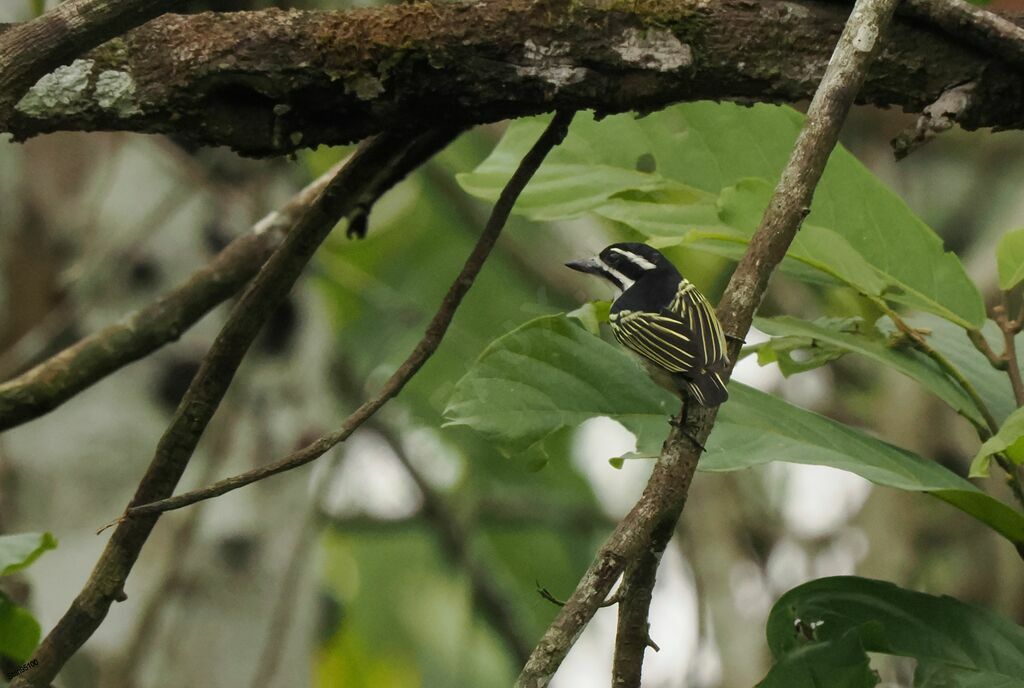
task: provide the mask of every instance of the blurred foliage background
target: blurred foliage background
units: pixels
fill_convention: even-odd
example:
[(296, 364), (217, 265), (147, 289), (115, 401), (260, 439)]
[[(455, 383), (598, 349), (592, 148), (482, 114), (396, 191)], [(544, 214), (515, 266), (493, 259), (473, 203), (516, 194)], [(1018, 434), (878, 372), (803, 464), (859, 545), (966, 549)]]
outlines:
[[(567, 597), (605, 535), (639, 495), (650, 465), (634, 460), (615, 470), (605, 459), (632, 449), (632, 436), (612, 421), (597, 419), (549, 441), (544, 468), (505, 456), (494, 443), (464, 427), (444, 427), (443, 411), (455, 385), (490, 342), (538, 315), (563, 312), (608, 292), (562, 268), (563, 262), (638, 235), (621, 224), (592, 218), (539, 223), (515, 217), (459, 313), (441, 349), (397, 399), (355, 437), (314, 465), (164, 518), (129, 581), (128, 596), (63, 673), (64, 686), (212, 686), (429, 687), (510, 685), (527, 651), (557, 611), (537, 590)], [(812, 577), (853, 573), (982, 604), (1024, 624), (1024, 588), (1018, 555), (992, 531), (933, 499), (873, 486), (858, 477), (827, 468), (774, 464), (741, 472), (699, 475), (658, 580), (650, 632), (663, 651), (648, 657), (645, 685), (742, 688), (761, 679), (771, 658), (762, 631), (770, 605), (781, 593)], [(19, 145), (0, 143), (1, 372), (7, 377), (147, 302), (187, 276), (227, 242), (348, 153), (323, 148), (288, 160), (247, 161), (222, 150), (188, 150), (170, 139), (100, 133), (50, 135)], [(267, 462), (335, 424), (385, 379), (416, 342), (487, 218), (489, 205), (465, 193), (454, 178), (487, 158), (505, 127), (495, 125), (472, 130), (388, 195), (372, 211), (368, 238), (354, 242), (337, 230), (252, 351), (185, 478), (184, 489)], [(94, 530), (121, 513), (175, 405), (227, 311), (222, 306), (173, 344), (107, 379), (50, 414), (0, 437), (0, 533), (49, 530), (60, 542), (29, 569), (4, 579), (5, 592), (50, 628), (80, 588), (104, 543)], [(887, 142), (914, 119), (901, 113), (859, 108), (846, 126), (842, 142), (959, 254), (990, 304), (997, 295), (993, 247), (1004, 231), (1024, 226), (1024, 134), (951, 131), (897, 165)], [(860, 359), (849, 357), (791, 378), (746, 359), (736, 378), (915, 451), (965, 475), (976, 444), (969, 425), (905, 378)], [(607, 680), (615, 611), (603, 610), (589, 628), (552, 685), (603, 685)], [(778, 275), (763, 311), (811, 318), (852, 296), (842, 289), (817, 289)], [(678, 246), (669, 255), (716, 302), (734, 264), (724, 258)], [(337, 7), (336, 2), (207, 1), (192, 8)], [(885, 664), (882, 676), (894, 685), (909, 685), (910, 662)], [(22, 20), (39, 6), (0, 7), (0, 21)], [(984, 487), (1009, 502), (1004, 488), (991, 479)]]

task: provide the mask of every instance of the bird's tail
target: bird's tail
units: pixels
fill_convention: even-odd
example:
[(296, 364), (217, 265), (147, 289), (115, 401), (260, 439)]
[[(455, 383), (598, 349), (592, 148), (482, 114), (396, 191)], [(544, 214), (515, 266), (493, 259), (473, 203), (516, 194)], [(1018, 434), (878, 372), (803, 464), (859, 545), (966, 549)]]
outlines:
[(700, 405), (708, 407), (720, 405), (728, 399), (728, 393), (725, 382), (720, 373), (716, 372), (708, 372), (694, 378), (684, 379), (678, 379), (681, 388), (688, 390), (693, 397)]

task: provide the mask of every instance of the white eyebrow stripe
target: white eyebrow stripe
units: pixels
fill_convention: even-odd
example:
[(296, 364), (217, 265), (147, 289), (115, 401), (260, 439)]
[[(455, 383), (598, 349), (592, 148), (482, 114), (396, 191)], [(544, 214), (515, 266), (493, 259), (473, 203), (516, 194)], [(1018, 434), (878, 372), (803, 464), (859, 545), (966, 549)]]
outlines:
[(654, 264), (642, 257), (634, 253), (617, 248), (612, 248), (611, 250), (622, 255), (639, 267), (645, 270), (649, 270), (657, 268)]

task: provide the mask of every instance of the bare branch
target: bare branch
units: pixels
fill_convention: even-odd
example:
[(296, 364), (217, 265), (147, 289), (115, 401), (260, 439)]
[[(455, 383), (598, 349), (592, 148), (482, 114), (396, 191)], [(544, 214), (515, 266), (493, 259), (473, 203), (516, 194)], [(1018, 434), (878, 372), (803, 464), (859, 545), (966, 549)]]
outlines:
[(1024, 29), (1004, 17), (962, 0), (903, 0), (899, 11), (914, 16), (921, 17), (956, 38), (965, 42), (986, 53), (994, 55), (1019, 68), (1024, 66)]
[(5, 112), (41, 77), (86, 51), (173, 8), (181, 0), (69, 0), (31, 21), (13, 27), (0, 34), (0, 129), (4, 126)]
[[(717, 311), (725, 331), (741, 337), (747, 332), (775, 267), (780, 263), (808, 211), (815, 188), (837, 139), (842, 123), (854, 101), (891, 18), (897, 0), (858, 0), (834, 51), (830, 64), (809, 108), (806, 121), (765, 214), (745, 254), (731, 278)], [(621, 572), (652, 546), (656, 532), (672, 532), (685, 504), (688, 489), (696, 469), (699, 452), (689, 435), (704, 443), (710, 433), (718, 410), (687, 403), (678, 426), (672, 429), (641, 498), (606, 541), (573, 593), (532, 653), (517, 682), (518, 688), (541, 688), (547, 684)], [(739, 338), (730, 342), (730, 357), (735, 363), (741, 344)]]
[(1004, 350), (1003, 357), (1006, 362), (1006, 368), (1014, 394), (1017, 407), (1024, 406), (1024, 381), (1022, 381), (1018, 358), (1015, 345), (1015, 336), (1018, 331), (1018, 321), (1011, 320), (1007, 314), (1008, 300), (1006, 292), (1003, 293), (1003, 304), (994, 308), (995, 320), (1003, 334), (1004, 342)]
[[(566, 1), (496, 0), (483, 3), (401, 3), (386, 7), (348, 11), (224, 13), (161, 17), (84, 56), (58, 77), (37, 83), (19, 104), (6, 129), (20, 139), (55, 130), (101, 129), (175, 134), (202, 145), (228, 145), (248, 155), (276, 155), (304, 147), (351, 142), (410, 121), (481, 123), (564, 108), (608, 113), (657, 109), (675, 102), (701, 99), (790, 102), (808, 99), (820, 81), (847, 14), (849, 6), (805, 0), (761, 0), (757, 2), (706, 2), (702, 0), (646, 0), (641, 3), (608, 3), (597, 0)], [(957, 117), (960, 126), (1017, 128), (1024, 125), (1024, 73), (918, 21), (900, 21), (894, 28), (859, 97), (865, 102), (919, 112), (953, 86), (975, 81), (971, 108)]]
[[(268, 316), (286, 295), (321, 242), (340, 219), (360, 205), (382, 193), (452, 139), (457, 130), (432, 130), (422, 134), (385, 134), (365, 144), (304, 213), (240, 298), (203, 362), (156, 449), (155, 454), (129, 505), (145, 504), (169, 496), (182, 475), (201, 436), (226, 391), (241, 360)], [(38, 663), (13, 680), (12, 688), (47, 685), (67, 661), (101, 624), (112, 602), (125, 599), (124, 584), (159, 516), (155, 514), (123, 521), (114, 531), (82, 592), (33, 654)]]
[(127, 316), (122, 320), (88, 336), (15, 378), (0, 384), (0, 431), (6, 430), (45, 414), (110, 374), (173, 341), (211, 310), (237, 292), (252, 278), (282, 240), (287, 230), (305, 212), (340, 169), (340, 164), (307, 185), (278, 210), (267, 215), (253, 226), (251, 231), (236, 238), (209, 263), (155, 302)]
[(392, 375), (375, 396), (362, 404), (344, 421), (339, 429), (320, 438), (276, 462), (220, 481), (210, 486), (175, 496), (131, 507), (124, 515), (130, 519), (176, 509), (224, 494), (252, 483), (307, 464), (347, 438), (380, 408), (398, 393), (438, 347), (459, 305), (475, 279), (496, 241), (519, 194), (543, 160), (547, 152), (564, 138), (572, 114), (561, 110), (524, 158), (496, 202), (488, 223), (462, 269), (449, 289), (426, 332), (413, 351)]

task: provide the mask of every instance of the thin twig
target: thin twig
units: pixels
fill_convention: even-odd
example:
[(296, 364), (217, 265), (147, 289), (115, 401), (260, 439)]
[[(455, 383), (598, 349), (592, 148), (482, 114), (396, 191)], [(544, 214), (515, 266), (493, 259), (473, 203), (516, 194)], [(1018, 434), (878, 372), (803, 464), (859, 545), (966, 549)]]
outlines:
[(986, 339), (980, 330), (974, 330), (968, 329), (967, 334), (969, 339), (978, 351), (982, 353), (993, 367), (999, 370), (1006, 370), (1008, 364), (1006, 358), (995, 353)]
[(1018, 26), (1008, 19), (963, 0), (903, 0), (900, 6), (900, 13), (922, 18), (941, 29), (950, 36), (988, 54), (994, 55), (1017, 67), (1024, 67), (1024, 28)]
[(179, 338), (181, 334), (218, 305), (239, 291), (255, 274), (280, 243), (289, 227), (305, 212), (341, 168), (339, 164), (298, 192), (279, 209), (269, 214), (219, 252), (213, 260), (155, 302), (128, 315), (120, 321), (86, 337), (15, 378), (0, 384), (0, 431), (9, 429), (45, 414), (97, 382), (128, 364)]
[[(242, 295), (210, 349), (156, 449), (155, 455), (129, 506), (152, 502), (169, 496), (182, 475), (201, 436), (224, 395), (246, 351), (269, 316), (295, 283), (308, 261), (339, 220), (360, 203), (380, 195), (452, 139), (457, 130), (431, 130), (421, 134), (384, 134), (364, 144), (305, 212)], [(125, 598), (123, 586), (157, 520), (158, 514), (125, 520), (114, 531), (83, 590), (34, 653), (35, 665), (13, 680), (11, 688), (47, 685), (65, 663), (102, 623), (112, 603)]]
[(1007, 315), (1008, 301), (1006, 293), (1004, 291), (1003, 304), (993, 309), (995, 320), (1003, 334), (1005, 347), (1003, 357), (1007, 364), (1005, 368), (1011, 383), (1015, 398), (1017, 407), (1024, 406), (1024, 384), (1022, 380), (1015, 343), (1015, 336), (1019, 330), (1017, 321), (1009, 320)]
[(987, 438), (998, 431), (999, 425), (989, 408), (975, 387), (953, 363), (942, 353), (930, 345), (921, 332), (912, 327), (882, 299), (877, 298), (873, 300), (883, 312), (895, 325), (901, 334), (905, 336), (912, 346), (930, 358), (950, 377), (959, 385), (970, 398), (978, 410), (985, 422), (985, 426), (977, 426), (976, 421), (971, 421), (977, 428), (983, 439)]
[[(514, 600), (514, 594), (505, 583), (509, 577), (494, 557), (485, 557), (478, 546), (474, 546), (473, 534), (450, 506), (448, 498), (431, 483), (411, 459), (404, 447), (398, 434), (391, 425), (376, 416), (367, 421), (366, 427), (383, 439), (418, 488), (422, 499), (422, 515), (435, 532), (443, 552), (454, 567), (465, 572), (474, 599), (479, 605), (485, 619), (502, 639), (517, 662), (524, 663), (529, 655), (532, 645), (526, 630), (526, 622), (522, 619)], [(335, 367), (337, 387), (348, 398), (359, 398), (362, 394), (354, 372), (344, 361)]]
[[(140, 612), (129, 641), (122, 655), (122, 661), (119, 670), (119, 679), (125, 686), (136, 686), (139, 682), (136, 674), (146, 657), (150, 648), (157, 639), (157, 625), (161, 618), (163, 610), (179, 591), (183, 581), (185, 565), (195, 537), (203, 510), (197, 509), (189, 514), (189, 518), (183, 521), (173, 533), (168, 551), (168, 559)], [(228, 456), (238, 422), (232, 413), (217, 429), (217, 433), (209, 448), (208, 455), (198, 479), (201, 484), (212, 478)]]
[(257, 667), (252, 676), (251, 687), (256, 688), (272, 686), (277, 673), (296, 606), (294, 600), (302, 574), (306, 570), (309, 550), (314, 542), (318, 521), (323, 518), (322, 505), (331, 485), (332, 479), (342, 461), (342, 456), (336, 456), (329, 459), (329, 464), (312, 497), (298, 527), (284, 573), (276, 584), (277, 593), (267, 626), (267, 633)]
[(517, 197), (550, 149), (564, 137), (572, 113), (561, 111), (526, 155), (502, 192), (484, 230), (458, 276), (452, 284), (422, 338), (408, 357), (392, 375), (375, 396), (362, 404), (344, 421), (339, 429), (321, 437), (306, 446), (271, 464), (220, 481), (208, 487), (131, 507), (124, 515), (130, 518), (152, 515), (179, 508), (218, 496), (271, 476), (297, 468), (314, 460), (348, 437), (390, 399), (397, 395), (408, 381), (430, 357), (439, 345), (457, 309), (494, 245)]
[[(764, 295), (771, 274), (783, 258), (810, 207), (813, 194), (844, 121), (891, 19), (897, 0), (858, 0), (844, 29), (825, 74), (808, 109), (807, 119), (760, 225), (729, 282), (717, 312), (726, 332), (741, 337), (748, 331), (756, 309)], [(686, 435), (693, 435), (702, 443), (710, 433), (718, 410), (687, 403), (680, 428), (672, 428), (641, 498), (608, 538), (571, 596), (535, 648), (517, 681), (518, 688), (541, 688), (547, 685), (574, 643), (626, 566), (651, 546), (652, 535), (661, 528), (673, 529), (685, 505), (688, 488), (696, 469), (699, 451)], [(730, 359), (734, 363), (742, 343), (730, 340)]]

